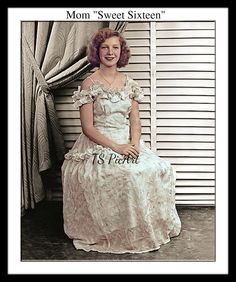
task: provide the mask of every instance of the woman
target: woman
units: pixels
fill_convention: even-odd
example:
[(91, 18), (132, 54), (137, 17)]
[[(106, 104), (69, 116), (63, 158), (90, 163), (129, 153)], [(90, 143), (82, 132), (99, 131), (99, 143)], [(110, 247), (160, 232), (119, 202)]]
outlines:
[(91, 64), (98, 68), (95, 72), (84, 80), (80, 88), (74, 92), (73, 99), (75, 107), (80, 109), (80, 116), (82, 132), (72, 149), (65, 156), (65, 160), (62, 167), (63, 197), (64, 229), (69, 238), (73, 239), (73, 243), (76, 249), (112, 253), (140, 253), (159, 249), (161, 245), (169, 242), (170, 237), (180, 235), (181, 223), (175, 207), (175, 174), (170, 164), (160, 158), (147, 147), (141, 139), (141, 128), (139, 114), (139, 104), (143, 97), (143, 91), (133, 79), (117, 70), (129, 63), (130, 51), (125, 40), (118, 32), (106, 28), (98, 31), (92, 38), (87, 50), (88, 59)]

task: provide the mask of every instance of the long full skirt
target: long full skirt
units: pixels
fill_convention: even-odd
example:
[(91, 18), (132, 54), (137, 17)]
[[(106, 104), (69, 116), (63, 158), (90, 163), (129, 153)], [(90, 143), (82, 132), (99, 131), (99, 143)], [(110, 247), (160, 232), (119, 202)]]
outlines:
[(159, 157), (148, 148), (141, 139), (140, 144), (140, 154), (138, 160), (122, 159), (120, 155), (109, 149), (96, 144), (89, 139), (82, 133), (66, 157), (62, 167), (64, 231), (73, 241), (75, 248), (87, 251), (95, 251), (107, 253), (140, 253), (159, 249), (161, 245), (169, 242), (171, 237), (179, 235), (181, 228), (181, 222), (175, 206), (175, 183), (176, 179), (175, 172), (169, 162)]

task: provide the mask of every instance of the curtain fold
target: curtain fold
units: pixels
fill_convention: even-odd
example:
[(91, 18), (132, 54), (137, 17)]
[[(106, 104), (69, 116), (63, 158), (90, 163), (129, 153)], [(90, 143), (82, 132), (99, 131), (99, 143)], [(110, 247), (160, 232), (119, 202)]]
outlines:
[[(63, 161), (64, 157), (65, 149), (64, 141), (57, 117), (54, 102), (53, 90), (63, 86), (79, 78), (92, 69), (86, 58), (86, 47), (91, 36), (97, 29), (110, 26), (110, 22), (22, 22), (22, 56), (21, 60), (22, 66), (21, 81), (21, 146), (22, 168), (22, 209), (34, 208), (36, 203), (45, 198), (46, 193), (41, 173), (51, 169), (55, 165)], [(111, 28), (115, 29), (121, 32), (125, 29), (126, 24), (123, 22), (113, 22)]]
[(128, 24), (128, 22), (120, 21), (116, 22), (110, 22), (109, 25), (110, 28), (119, 32), (122, 33), (124, 32)]

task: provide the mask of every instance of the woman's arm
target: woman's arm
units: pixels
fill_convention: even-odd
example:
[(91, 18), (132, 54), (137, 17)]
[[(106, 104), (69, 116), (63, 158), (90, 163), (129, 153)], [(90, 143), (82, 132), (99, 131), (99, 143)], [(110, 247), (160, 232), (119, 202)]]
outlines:
[[(126, 156), (130, 155), (135, 158), (138, 156), (138, 151), (130, 144), (118, 144), (108, 138), (101, 133), (94, 127), (93, 122), (94, 122), (93, 117), (93, 103), (87, 103), (89, 104), (85, 104), (80, 107), (80, 116), (81, 124), (83, 132), (89, 139), (98, 144), (102, 145), (102, 146), (111, 148), (114, 151), (120, 154), (126, 155)], [(89, 83), (86, 79), (81, 85), (81, 89), (85, 89), (89, 87)]]
[(114, 150), (116, 143), (109, 139), (98, 131), (94, 126), (93, 123), (93, 104), (91, 103), (87, 104), (85, 104), (80, 107), (80, 117), (82, 129), (84, 134), (91, 140), (96, 143), (101, 145), (105, 147), (108, 147)]
[(131, 111), (129, 116), (130, 122), (130, 133), (131, 139), (130, 143), (135, 145), (135, 149), (136, 147), (139, 151), (139, 145), (141, 134), (141, 123), (139, 113), (139, 104), (137, 101), (133, 100), (132, 101), (132, 106)]

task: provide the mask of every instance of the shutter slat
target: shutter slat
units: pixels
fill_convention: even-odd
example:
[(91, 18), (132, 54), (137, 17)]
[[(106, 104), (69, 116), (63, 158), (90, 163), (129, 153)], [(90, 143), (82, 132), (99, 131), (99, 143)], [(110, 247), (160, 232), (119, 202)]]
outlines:
[(171, 46), (161, 47), (157, 46), (156, 51), (158, 55), (169, 54), (214, 54), (215, 52), (215, 47), (213, 46), (206, 46), (208, 47), (202, 46)]
[(182, 87), (175, 88), (165, 87), (167, 88), (158, 87), (157, 92), (158, 95), (203, 95), (215, 95), (215, 89), (213, 88), (203, 88), (199, 87), (195, 88), (194, 87), (190, 87), (180, 88)]
[(214, 127), (215, 123), (215, 121), (214, 120), (204, 119), (158, 119), (157, 117), (157, 126), (170, 126), (174, 127), (181, 126), (187, 126), (196, 127), (194, 126), (201, 127)]
[(157, 152), (159, 156), (164, 158), (168, 156), (185, 156), (194, 157), (192, 156), (199, 157), (214, 157), (215, 155), (215, 154), (214, 150), (202, 150), (198, 149), (192, 150), (178, 149), (180, 150), (175, 149), (169, 150), (171, 149), (157, 149)]
[(168, 157), (167, 155), (166, 159), (171, 163), (174, 165), (179, 164), (184, 164), (191, 165), (195, 164), (200, 165), (206, 164), (205, 165), (215, 164), (215, 158), (213, 157), (209, 157), (211, 158), (205, 157), (205, 156), (201, 158), (202, 157), (194, 157), (192, 158), (188, 156), (189, 157), (183, 156), (185, 157)]
[(157, 142), (157, 146), (158, 150), (164, 149), (168, 149), (172, 150), (173, 149), (194, 149), (201, 150), (199, 149), (206, 150), (213, 150), (215, 149), (215, 145), (214, 143), (204, 142), (167, 142)]
[[(157, 54), (157, 62), (160, 63), (166, 63), (164, 62), (171, 63), (169, 62), (175, 63), (173, 62), (180, 63), (180, 62), (184, 63), (188, 62), (193, 63), (213, 63), (215, 60), (215, 55), (210, 55), (206, 54), (202, 55), (203, 54), (199, 55), (194, 54), (190, 55), (189, 54), (183, 55), (185, 54), (177, 55), (161, 55)], [(139, 58), (138, 62), (144, 61), (142, 62), (147, 62), (148, 58), (148, 56), (137, 56), (135, 57)]]
[[(202, 119), (214, 119), (215, 117), (215, 113), (213, 112), (204, 112), (200, 111), (196, 112), (190, 111), (179, 112), (171, 111), (165, 112), (161, 111), (157, 111), (157, 115), (159, 119), (164, 118), (176, 118), (174, 119), (183, 118)], [(189, 97), (186, 98), (190, 99)]]
[(198, 39), (192, 38), (170, 38), (172, 39), (166, 38), (162, 38), (164, 39), (157, 39), (156, 41), (156, 45), (159, 46), (215, 46), (215, 38), (196, 38)]
[(179, 172), (188, 172), (186, 171), (193, 172), (214, 172), (215, 170), (215, 166), (213, 165), (208, 165), (210, 164), (204, 165), (180, 165), (174, 164), (173, 166), (176, 171)]
[(194, 95), (196, 96), (190, 95), (192, 96), (184, 96), (178, 95), (180, 96), (175, 96), (165, 95), (167, 96), (161, 95), (161, 96), (157, 94), (157, 102), (160, 103), (189, 103), (187, 102), (194, 103), (209, 103), (214, 104), (215, 102), (215, 97), (213, 96), (203, 96), (205, 97)]
[(158, 71), (157, 74), (158, 81), (160, 79), (180, 79), (178, 78), (185, 79), (215, 79), (215, 73), (213, 72), (199, 71), (197, 72), (191, 71), (180, 72), (182, 71), (175, 72), (177, 71), (167, 72), (169, 71), (162, 72)]
[(179, 128), (173, 127), (169, 127), (165, 126), (167, 127), (158, 127), (157, 130), (158, 134), (172, 134), (176, 135), (181, 134), (189, 134), (196, 135), (203, 134), (210, 135), (208, 134), (214, 135), (215, 133), (215, 128), (193, 127), (177, 127)]
[(182, 135), (178, 134), (176, 135), (172, 135), (158, 134), (157, 136), (157, 140), (158, 142), (163, 141), (181, 142), (215, 142), (215, 136), (213, 135), (186, 135)]
[[(215, 37), (215, 33), (214, 30), (157, 30), (156, 35), (157, 38), (213, 38)], [(147, 33), (146, 34), (147, 36)]]
[(194, 79), (196, 80), (190, 79), (172, 79), (174, 80), (169, 79), (165, 80), (161, 79), (157, 79), (157, 87), (190, 87), (188, 86), (195, 87), (207, 87), (212, 88), (215, 86), (215, 82), (214, 80), (206, 79), (205, 80), (199, 79)]
[[(204, 71), (211, 71), (211, 72), (215, 71), (215, 65), (212, 63), (200, 63), (202, 64), (194, 63), (165, 63), (165, 64), (157, 62), (157, 70), (160, 71), (174, 71), (172, 72), (181, 71), (190, 72), (190, 74), (194, 71), (199, 71), (203, 72)], [(145, 66), (144, 67), (145, 69)]]
[(191, 29), (189, 30), (196, 29), (214, 29), (215, 27), (215, 23), (213, 22), (201, 22), (195, 21), (197, 22), (185, 21), (187, 22), (182, 21), (184, 22), (157, 22), (156, 28), (158, 29), (156, 30), (162, 30), (162, 29), (166, 30), (171, 29), (177, 29), (175, 30), (182, 29)]
[(179, 103), (179, 104), (167, 104), (162, 103), (161, 105), (160, 102), (157, 106), (157, 110), (162, 111), (190, 111), (188, 110), (197, 111), (205, 111), (214, 112), (215, 110), (215, 108), (214, 104), (203, 104), (198, 103), (187, 104), (189, 103), (183, 104)]

